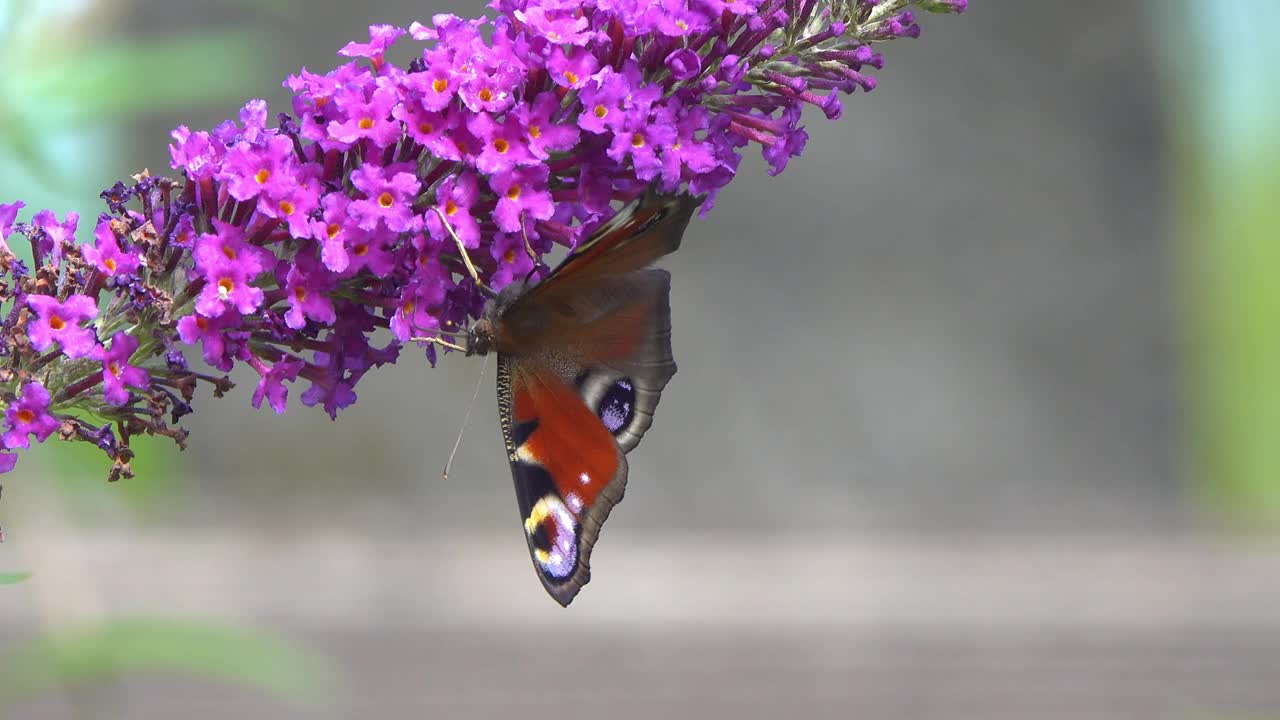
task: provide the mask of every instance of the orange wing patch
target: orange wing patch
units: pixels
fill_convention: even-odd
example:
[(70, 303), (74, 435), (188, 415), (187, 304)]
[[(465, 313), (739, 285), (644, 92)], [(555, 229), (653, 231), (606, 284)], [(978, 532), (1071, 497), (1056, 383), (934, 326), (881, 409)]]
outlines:
[(594, 504), (599, 493), (613, 481), (618, 471), (620, 451), (612, 435), (593, 411), (585, 405), (575, 390), (548, 368), (518, 368), (514, 384), (513, 414), (517, 423), (536, 422), (536, 428), (516, 450), (517, 458), (541, 466), (550, 475), (566, 506), (577, 515)]

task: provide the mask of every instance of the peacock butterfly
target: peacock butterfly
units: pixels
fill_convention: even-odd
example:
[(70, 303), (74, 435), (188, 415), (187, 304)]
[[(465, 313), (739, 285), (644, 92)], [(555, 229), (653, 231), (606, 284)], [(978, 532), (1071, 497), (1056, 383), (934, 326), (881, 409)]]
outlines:
[(628, 475), (627, 453), (637, 447), (650, 425), (663, 389), (676, 371), (670, 344), (670, 274), (649, 265), (677, 249), (700, 197), (648, 195), (619, 212), (576, 248), (542, 282), (514, 281), (489, 300), (481, 317), (467, 330), (465, 347), (427, 337), (423, 339), (475, 355), (497, 354), (497, 394), (502, 432), (513, 477), (520, 515), (535, 570), (549, 595), (566, 607), (590, 578), (589, 559), (601, 527), (614, 506), (622, 499)]

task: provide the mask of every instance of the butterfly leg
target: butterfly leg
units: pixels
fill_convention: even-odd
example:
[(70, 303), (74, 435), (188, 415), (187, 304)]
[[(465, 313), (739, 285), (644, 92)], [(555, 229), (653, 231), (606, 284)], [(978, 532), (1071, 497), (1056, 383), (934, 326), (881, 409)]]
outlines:
[(469, 274), (478, 287), (489, 296), (495, 295), (494, 291), (482, 282), (479, 276), (475, 266), (471, 260), (467, 251), (461, 240), (449, 223), (443, 211), (439, 207), (432, 208), (439, 217), (443, 225), (454, 241), (460, 253)]
[(442, 339), (437, 337), (410, 337), (409, 342), (422, 342), (434, 344), (448, 349), (465, 353), (467, 349), (460, 345)]

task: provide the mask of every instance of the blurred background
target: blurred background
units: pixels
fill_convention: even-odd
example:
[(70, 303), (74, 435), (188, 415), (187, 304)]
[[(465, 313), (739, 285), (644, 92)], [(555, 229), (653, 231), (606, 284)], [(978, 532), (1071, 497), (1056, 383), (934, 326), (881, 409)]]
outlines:
[[(809, 115), (810, 152), (773, 179), (754, 156), (666, 265), (673, 271), (674, 348), (680, 366), (644, 445), (631, 456), (631, 484), (594, 553), (594, 580), (568, 611), (548, 599), (529, 568), (488, 384), (448, 481), (439, 478), (479, 368), (455, 357), (435, 371), (409, 358), (362, 381), (359, 403), (336, 421), (300, 405), (283, 418), (249, 408), (250, 381), (223, 400), (200, 397), (188, 453), (148, 447), (135, 480), (107, 486), (102, 457), (49, 443), (4, 480), (0, 586), (0, 718), (394, 717), (670, 717), (1007, 718), (1280, 718), (1280, 325), (1280, 274), (1277, 47), (1265, 33), (1280, 17), (1272, 1), (975, 0), (968, 15), (926, 18), (923, 38), (890, 45), (877, 92), (851, 99), (838, 123)], [(479, 2), (284, 0), (0, 0), (0, 199), (82, 213), (81, 236), (100, 209), (97, 192), (138, 169), (168, 170), (168, 131), (179, 124), (208, 129), (257, 96), (288, 111), (281, 80), (301, 66), (325, 72), (370, 23), (407, 24), (439, 12), (482, 13)]]

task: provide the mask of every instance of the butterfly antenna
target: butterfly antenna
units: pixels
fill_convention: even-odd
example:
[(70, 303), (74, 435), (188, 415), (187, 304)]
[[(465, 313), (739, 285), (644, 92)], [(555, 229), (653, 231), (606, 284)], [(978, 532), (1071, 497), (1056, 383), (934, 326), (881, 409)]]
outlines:
[(462, 242), (448, 221), (443, 211), (438, 207), (434, 207), (433, 209), (439, 217), (445, 228), (455, 242), (457, 246), (469, 274), (477, 286), (483, 293), (492, 298), (496, 293), (481, 281), (477, 270), (475, 266), (472, 262), (466, 249)]
[(481, 384), (488, 361), (489, 356), (485, 355), (482, 363), (480, 372), (478, 376), (472, 399), (464, 416), (463, 422), (448, 459), (442, 473), (442, 479), (447, 481), (453, 460), (460, 446), (461, 441), (469, 422), (474, 407), (477, 401), (481, 386)]

